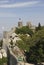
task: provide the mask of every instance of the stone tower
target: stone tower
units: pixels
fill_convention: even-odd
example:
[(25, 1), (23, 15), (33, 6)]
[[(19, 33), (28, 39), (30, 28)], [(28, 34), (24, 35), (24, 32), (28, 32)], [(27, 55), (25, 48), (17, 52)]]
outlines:
[(23, 26), (21, 18), (19, 18), (18, 27), (19, 28), (21, 28)]
[(35, 26), (32, 25), (31, 22), (27, 22), (27, 25), (29, 28), (30, 29), (34, 32), (35, 32)]
[(27, 22), (27, 26), (31, 29), (32, 25), (31, 22)]

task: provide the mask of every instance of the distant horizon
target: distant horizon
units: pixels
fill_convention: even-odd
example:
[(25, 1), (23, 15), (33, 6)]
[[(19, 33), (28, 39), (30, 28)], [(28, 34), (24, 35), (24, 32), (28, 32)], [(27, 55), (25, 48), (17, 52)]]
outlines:
[(23, 22), (23, 24), (26, 24), (27, 21), (31, 21), (32, 24), (36, 26), (37, 26), (40, 21), (41, 25), (44, 25), (44, 0), (0, 0), (0, 32), (3, 32), (5, 30), (9, 30), (13, 27), (17, 26), (17, 24), (19, 20), (19, 18), (21, 18)]

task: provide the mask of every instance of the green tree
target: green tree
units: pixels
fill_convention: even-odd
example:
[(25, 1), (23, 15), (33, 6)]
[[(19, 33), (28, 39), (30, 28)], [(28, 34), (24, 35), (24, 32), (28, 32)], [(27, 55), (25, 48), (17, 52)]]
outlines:
[(28, 26), (24, 26), (21, 28), (16, 28), (16, 31), (14, 31), (18, 34), (29, 34), (31, 37), (33, 35), (33, 31), (31, 29), (30, 30)]
[(34, 35), (33, 36), (30, 40), (30, 46), (29, 51), (29, 55), (27, 60), (29, 61), (27, 62), (35, 63), (39, 63), (44, 62), (44, 29), (39, 31)]
[(42, 27), (40, 23), (39, 23), (37, 28), (36, 26), (36, 31), (41, 30), (41, 26)]

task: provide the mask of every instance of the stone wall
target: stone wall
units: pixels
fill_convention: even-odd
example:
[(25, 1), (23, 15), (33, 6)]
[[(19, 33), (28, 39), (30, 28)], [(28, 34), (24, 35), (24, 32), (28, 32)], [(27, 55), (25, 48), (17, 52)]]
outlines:
[(17, 59), (16, 58), (13, 54), (9, 48), (7, 48), (7, 52), (8, 58), (8, 65), (18, 65)]

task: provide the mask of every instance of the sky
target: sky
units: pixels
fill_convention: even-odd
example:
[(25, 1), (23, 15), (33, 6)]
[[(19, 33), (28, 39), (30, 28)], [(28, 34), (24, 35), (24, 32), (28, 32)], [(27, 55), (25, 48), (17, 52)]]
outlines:
[(29, 21), (34, 25), (38, 25), (39, 21), (41, 24), (42, 25), (44, 25), (44, 0), (0, 0), (0, 32), (2, 32), (6, 30), (9, 30), (13, 27), (17, 26), (19, 19), (20, 17), (24, 25), (25, 24), (26, 24), (27, 21)]

